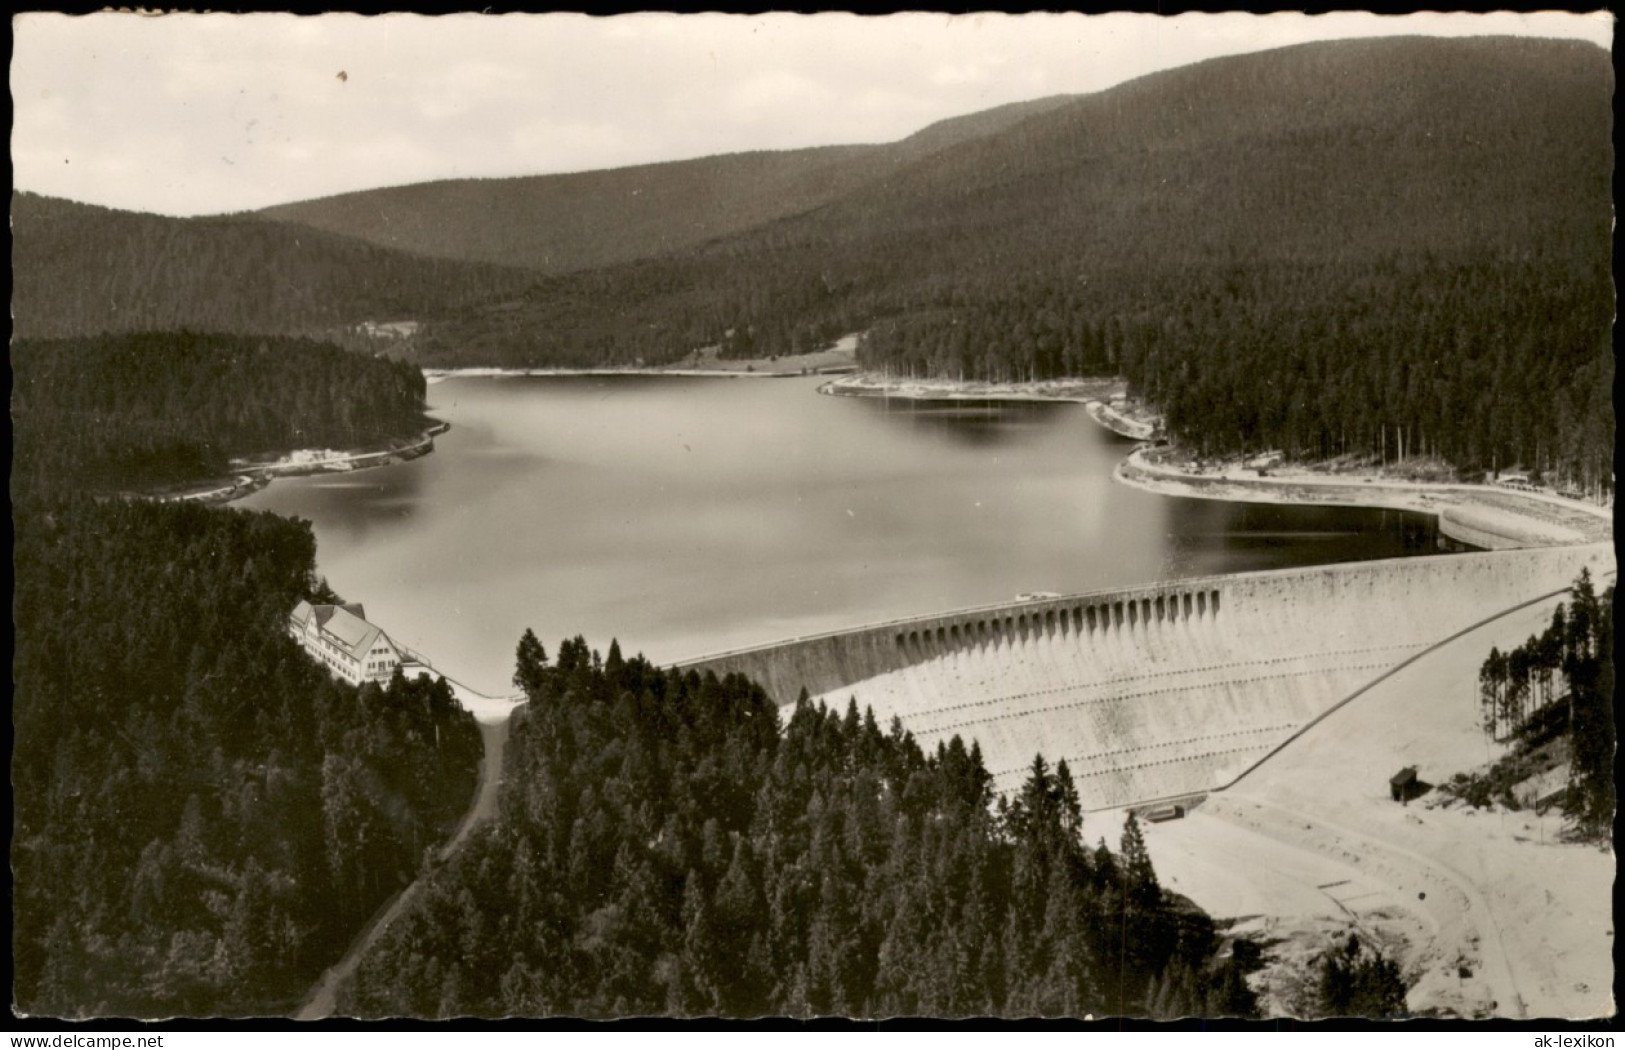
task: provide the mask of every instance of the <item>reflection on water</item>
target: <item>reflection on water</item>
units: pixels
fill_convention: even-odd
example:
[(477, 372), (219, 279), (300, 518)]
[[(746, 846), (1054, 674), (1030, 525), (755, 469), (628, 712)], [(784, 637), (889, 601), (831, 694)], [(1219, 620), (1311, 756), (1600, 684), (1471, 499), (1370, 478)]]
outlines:
[(1171, 501), (1178, 510), (1170, 535), (1174, 575), (1201, 575), (1414, 554), (1439, 553), (1438, 535), (1432, 516), (1394, 510), (1228, 503), (1216, 501), (1182, 499)]
[(1431, 519), (1396, 512), (1229, 504), (1153, 496), (1112, 482), (1111, 470), (1131, 445), (1093, 424), (1080, 406), (1061, 403), (920, 402), (816, 396), (817, 379), (742, 380), (623, 377), (450, 379), (429, 387), (433, 412), (453, 424), (430, 457), (362, 474), (279, 480), (245, 502), (310, 519), (317, 530), (320, 567), (341, 595), (365, 602), (371, 617), (477, 689), (505, 688), (518, 636), (532, 626), (551, 650), (559, 638), (580, 633), (600, 649), (612, 638), (659, 661), (873, 621), (1010, 599), (1025, 591), (1073, 592), (1173, 577), (1387, 556), (1435, 549)]
[(945, 440), (973, 446), (1017, 445), (1034, 442), (1056, 419), (1057, 413), (1064, 413), (1076, 406), (1055, 402), (1002, 402), (958, 399), (922, 400), (903, 398), (862, 398), (857, 400), (871, 411), (882, 416), (888, 425), (911, 427)]
[[(338, 481), (318, 476), (285, 487), (305, 490), (278, 494), (294, 500), (293, 505), (276, 507), (286, 512), (321, 521), (323, 537), (328, 530), (338, 530), (345, 544), (361, 544), (377, 527), (407, 526), (421, 503), (422, 472), (393, 468), (364, 471), (357, 477), (366, 479)], [(332, 513), (342, 507), (343, 513)]]

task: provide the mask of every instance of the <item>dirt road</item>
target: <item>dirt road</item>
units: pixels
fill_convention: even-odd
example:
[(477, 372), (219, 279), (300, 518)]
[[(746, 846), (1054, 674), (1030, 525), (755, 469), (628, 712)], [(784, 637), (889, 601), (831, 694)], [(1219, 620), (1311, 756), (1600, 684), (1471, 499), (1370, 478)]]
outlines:
[[(1502, 749), (1486, 740), (1477, 720), (1476, 673), (1490, 646), (1513, 647), (1548, 622), (1558, 597), (1507, 613), (1441, 645), (1372, 687), (1310, 728), (1233, 787), (1212, 795), (1189, 820), (1149, 828), (1147, 846), (1168, 883), (1218, 915), (1335, 916), (1388, 923), (1410, 943), (1403, 961), (1414, 983), (1410, 1008), (1517, 1017), (1595, 1017), (1612, 1013), (1612, 857), (1596, 848), (1559, 842), (1560, 820), (1551, 816), (1396, 803), (1388, 797), (1387, 776), (1404, 766), (1416, 765), (1423, 780), (1435, 784), (1496, 757)], [(1217, 875), (1210, 846), (1230, 843)]]
[[(294, 1020), (313, 1021), (332, 1016), (336, 1012), (339, 991), (354, 973), (361, 959), (388, 927), (409, 905), (422, 882), (421, 876), (383, 904), (353, 941), (340, 961), (324, 973), (304, 1004), (294, 1016)], [(511, 720), (511, 707), (509, 713), (499, 719), (483, 719), (478, 723), (484, 747), (475, 795), (454, 834), (439, 852), (442, 861), (459, 848), (476, 826), (494, 814), (499, 796), (504, 751)]]

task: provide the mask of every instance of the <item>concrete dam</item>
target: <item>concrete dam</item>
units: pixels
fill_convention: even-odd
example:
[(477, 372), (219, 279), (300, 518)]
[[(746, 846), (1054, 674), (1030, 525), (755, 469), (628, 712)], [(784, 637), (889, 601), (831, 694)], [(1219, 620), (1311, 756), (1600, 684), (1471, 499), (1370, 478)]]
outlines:
[[(1611, 544), (1407, 558), (1177, 580), (1152, 585), (989, 606), (902, 620), (707, 656), (681, 666), (754, 677), (781, 704), (793, 703), (802, 689), (840, 709), (853, 697), (885, 726), (896, 715), (927, 749), (954, 736), (977, 740), (1001, 791), (1019, 785), (1035, 754), (1068, 762), (1086, 809), (1096, 810), (1196, 794), (1222, 786), (1357, 690), (1431, 646), (1506, 610), (1567, 588), (1584, 565), (1597, 577), (1615, 570)], [(1418, 695), (1418, 705), (1446, 700)]]

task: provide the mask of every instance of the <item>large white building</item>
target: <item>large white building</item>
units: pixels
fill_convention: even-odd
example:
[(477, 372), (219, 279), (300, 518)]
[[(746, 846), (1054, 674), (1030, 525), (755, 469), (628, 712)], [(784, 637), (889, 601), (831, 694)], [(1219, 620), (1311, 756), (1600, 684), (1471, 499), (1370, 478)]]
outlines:
[(355, 684), (371, 681), (386, 683), (398, 667), (410, 661), (379, 627), (367, 621), (362, 604), (314, 605), (302, 600), (289, 615), (289, 633), (314, 658), (325, 664), (334, 675)]

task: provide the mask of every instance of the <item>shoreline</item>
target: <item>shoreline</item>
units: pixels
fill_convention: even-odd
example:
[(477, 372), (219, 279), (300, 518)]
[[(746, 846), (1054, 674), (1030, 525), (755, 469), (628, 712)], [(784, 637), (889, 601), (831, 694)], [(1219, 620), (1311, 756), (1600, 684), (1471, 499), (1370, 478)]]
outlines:
[(232, 460), (231, 484), (221, 484), (221, 479), (208, 479), (179, 492), (169, 493), (137, 493), (137, 497), (166, 502), (193, 502), (219, 506), (241, 499), (268, 486), (274, 478), (306, 476), (329, 473), (348, 473), (393, 465), (419, 458), (434, 451), (434, 438), (450, 429), (451, 423), (430, 418), (429, 425), (407, 444), (388, 448), (367, 448), (347, 450), (309, 449), (291, 450), (274, 459), (259, 461), (244, 459)]
[[(1339, 506), (1408, 511), (1432, 515), (1442, 536), (1484, 550), (1571, 545), (1612, 539), (1612, 508), (1546, 493), (1506, 489), (1484, 484), (1414, 481), (1372, 473), (1330, 474), (1301, 464), (1279, 463), (1261, 477), (1240, 456), (1221, 461), (1217, 468), (1194, 471), (1151, 461), (1149, 454), (1177, 453), (1177, 447), (1148, 444), (1161, 438), (1160, 421), (1126, 399), (1127, 381), (1119, 377), (1092, 377), (1005, 383), (946, 379), (899, 379), (857, 371), (854, 365), (799, 371), (632, 368), (562, 369), (506, 369), (481, 367), (421, 370), (429, 383), (464, 377), (664, 376), (712, 378), (787, 378), (839, 374), (815, 389), (821, 395), (935, 401), (1055, 401), (1083, 404), (1093, 422), (1114, 434), (1139, 443), (1112, 471), (1114, 481), (1157, 495), (1246, 503)], [(414, 441), (398, 447), (347, 450), (294, 450), (268, 462), (234, 461), (230, 483), (214, 478), (179, 493), (140, 495), (167, 502), (189, 501), (217, 505), (243, 499), (280, 477), (353, 472), (406, 462), (434, 451), (434, 437), (450, 429), (449, 422), (433, 419)]]
[[(816, 384), (817, 393), (833, 396), (864, 396), (946, 401), (1063, 401), (1084, 404), (1093, 423), (1135, 442), (1111, 469), (1114, 481), (1162, 496), (1274, 504), (1346, 506), (1413, 511), (1433, 515), (1441, 535), (1496, 553), (1522, 548), (1578, 545), (1612, 538), (1610, 509), (1539, 492), (1520, 492), (1489, 484), (1415, 481), (1373, 473), (1338, 475), (1303, 464), (1281, 462), (1268, 466), (1268, 478), (1247, 465), (1248, 457), (1236, 456), (1198, 471), (1183, 463), (1158, 462), (1163, 456), (1182, 457), (1179, 448), (1148, 444), (1161, 434), (1134, 402), (1113, 404), (1110, 400), (1114, 380), (1086, 380), (1037, 384), (953, 384), (946, 382), (879, 383), (860, 375)], [(1265, 872), (1274, 857), (1315, 857), (1354, 842), (1387, 865), (1401, 865), (1398, 875), (1360, 872), (1384, 892), (1400, 884), (1409, 892), (1414, 878), (1445, 878), (1472, 902), (1472, 914), (1463, 920), (1475, 946), (1481, 931), (1494, 938), (1494, 958), (1505, 957), (1502, 928), (1517, 928), (1501, 905), (1487, 903), (1490, 892), (1477, 868), (1463, 874), (1434, 853), (1412, 852), (1410, 840), (1396, 840), (1383, 823), (1360, 828), (1357, 837), (1327, 818), (1345, 819), (1338, 809), (1311, 809), (1308, 817), (1275, 806), (1277, 820), (1266, 829), (1288, 827), (1282, 811), (1307, 833), (1298, 839), (1277, 838), (1254, 867)], [(1277, 907), (1231, 917), (1267, 937), (1286, 940), (1292, 947), (1277, 955), (1276, 972), (1294, 981), (1305, 970), (1293, 969), (1297, 946), (1318, 947), (1343, 926), (1330, 927), (1315, 915), (1304, 921), (1284, 902)], [(325, 1016), (332, 1012), (336, 991), (354, 967), (354, 962), (410, 900), (419, 883), (415, 880), (364, 927), (341, 962), (325, 972), (298, 1015), (303, 1019)], [(806, 373), (738, 373), (631, 370), (533, 371), (467, 370), (456, 375), (697, 375), (721, 378), (777, 378)], [(1244, 788), (1238, 795), (1220, 795), (1201, 822), (1176, 821), (1174, 827), (1201, 832), (1224, 820), (1239, 826), (1255, 816), (1234, 802), (1254, 804)], [(1430, 938), (1400, 942), (1392, 957), (1428, 961), (1430, 952), (1455, 952), (1459, 942), (1435, 930)], [(488, 765), (500, 769), (501, 739), (507, 724), (489, 719), (504, 702), (491, 697), (493, 710), (481, 719), (484, 776)], [(481, 816), (480, 806), (493, 785), (482, 779), (471, 807), (453, 839), (443, 847), (442, 856), (450, 855)], [(1288, 743), (1373, 686), (1405, 668), (1420, 655), (1395, 666), (1298, 730)], [(1178, 884), (1178, 891), (1194, 898), (1193, 885), (1206, 897), (1208, 869), (1192, 868), (1182, 872), (1190, 882)], [(681, 661), (679, 667), (732, 655), (728, 652)], [(889, 638), (891, 626), (925, 617), (890, 621), (877, 625)], [(1497, 567), (1517, 560), (1515, 555), (1495, 553)], [(1490, 963), (1475, 953), (1473, 968), (1485, 972)], [(1312, 888), (1342, 906), (1342, 901), (1318, 885)], [(1355, 567), (1358, 563), (1340, 561), (1319, 568)], [(1430, 886), (1426, 896), (1442, 902), (1445, 897)], [(1432, 916), (1415, 904), (1407, 914)], [(832, 635), (850, 634), (854, 627), (827, 632)], [(1202, 905), (1217, 919), (1221, 913), (1209, 904)], [(326, 467), (292, 472), (315, 473), (334, 469)], [(1234, 782), (1214, 789), (1223, 794)], [(368, 469), (351, 465), (337, 470)], [(748, 652), (763, 645), (730, 652)], [(1488, 553), (1465, 558), (1493, 557)]]
[(1554, 495), (1507, 490), (1472, 483), (1407, 481), (1370, 474), (1331, 475), (1289, 465), (1272, 469), (1272, 477), (1240, 477), (1245, 468), (1239, 458), (1217, 471), (1196, 473), (1150, 461), (1143, 446), (1130, 453), (1113, 471), (1114, 480), (1141, 490), (1165, 496), (1286, 505), (1324, 505), (1413, 511), (1433, 515), (1441, 534), (1455, 541), (1488, 550), (1574, 545), (1612, 540), (1612, 510)]
[(442, 367), (418, 366), (430, 385), (449, 378), (668, 376), (696, 378), (785, 378), (821, 375), (843, 375), (860, 371), (854, 356), (862, 333), (847, 333), (822, 348), (763, 357), (720, 358), (720, 345), (695, 348), (680, 358), (665, 364), (582, 367), (537, 366), (527, 367), (478, 366)]
[(829, 396), (896, 398), (914, 400), (1054, 401), (1090, 404), (1127, 393), (1127, 381), (1119, 377), (1091, 377), (1023, 382), (997, 382), (942, 379), (907, 379), (884, 377), (859, 371), (821, 385), (816, 392)]
[(625, 367), (611, 368), (504, 368), (493, 367), (421, 368), (427, 383), (434, 384), (448, 379), (465, 378), (552, 378), (630, 376), (647, 377), (720, 378), (801, 378), (812, 376), (850, 374), (857, 366), (831, 365), (810, 369), (797, 370), (779, 369), (765, 370), (745, 369), (650, 368)]
[(1286, 461), (1270, 467), (1270, 476), (1259, 476), (1242, 455), (1223, 461), (1217, 470), (1194, 472), (1148, 461), (1149, 443), (1161, 437), (1160, 419), (1126, 398), (1127, 381), (1120, 378), (1087, 378), (1011, 383), (934, 379), (898, 379), (859, 373), (820, 385), (818, 393), (833, 396), (892, 397), (917, 400), (1064, 401), (1084, 404), (1092, 421), (1114, 434), (1140, 443), (1113, 471), (1114, 481), (1162, 496), (1285, 505), (1320, 505), (1410, 511), (1432, 515), (1441, 534), (1454, 541), (1487, 550), (1576, 545), (1612, 539), (1612, 508), (1548, 493), (1507, 489), (1481, 483), (1415, 481), (1377, 473), (1331, 474)]
[(1150, 441), (1159, 439), (1162, 432), (1160, 421), (1151, 421), (1134, 418), (1106, 401), (1090, 401), (1085, 409), (1097, 423), (1120, 436), (1138, 441)]

